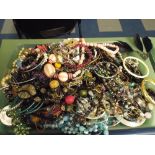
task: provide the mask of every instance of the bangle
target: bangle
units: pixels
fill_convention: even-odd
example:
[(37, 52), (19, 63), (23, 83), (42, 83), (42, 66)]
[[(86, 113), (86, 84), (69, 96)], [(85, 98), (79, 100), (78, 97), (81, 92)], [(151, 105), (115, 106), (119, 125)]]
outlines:
[[(144, 63), (145, 62), (140, 59), (135, 57), (129, 56), (130, 57), (126, 57), (124, 60), (123, 58), (123, 66), (128, 73), (133, 76), (137, 78), (144, 78), (148, 76), (149, 74), (149, 70), (148, 66)], [(129, 59), (136, 60), (143, 64), (144, 67), (146, 68), (147, 72), (145, 75), (141, 76), (134, 73), (129, 70), (126, 65), (126, 61)]]
[(100, 115), (95, 117), (87, 116), (86, 118), (90, 120), (95, 120), (100, 119), (105, 116), (105, 111)]
[[(133, 108), (135, 109), (130, 110), (132, 109), (128, 109), (126, 113), (127, 113), (127, 116), (125, 116), (125, 112), (123, 116), (123, 117), (119, 115), (116, 115), (116, 117), (119, 121), (120, 120), (121, 123), (127, 126), (132, 127), (137, 127), (142, 125), (146, 120), (147, 119), (143, 116), (143, 112), (139, 109), (137, 109)], [(132, 117), (131, 119), (132, 116), (130, 116), (132, 112), (132, 110), (137, 110), (137, 111), (139, 115), (136, 119), (137, 120), (132, 120)], [(125, 117), (129, 116), (128, 117), (128, 118)]]
[(152, 103), (155, 104), (155, 100), (148, 94), (145, 84), (148, 83), (150, 83), (154, 85), (155, 87), (155, 80), (149, 79), (144, 79), (142, 82), (141, 86), (142, 92), (144, 96), (146, 99), (147, 100)]
[(135, 122), (129, 121), (124, 118), (120, 117), (122, 116), (117, 115), (116, 118), (121, 121), (119, 122), (129, 127), (138, 127), (142, 125), (142, 123), (143, 125), (146, 119), (144, 118), (143, 118), (139, 121)]
[[(48, 58), (46, 53), (44, 53), (43, 56), (44, 57), (40, 63), (35, 66), (34, 65), (32, 69), (31, 67), (33, 66), (29, 65), (28, 70), (26, 70), (24, 68), (24, 72), (28, 72), (32, 71), (40, 66), (42, 66), (46, 61), (47, 63), (47, 60)], [(27, 67), (25, 68), (27, 69)], [(23, 69), (22, 68), (22, 70), (23, 70)]]

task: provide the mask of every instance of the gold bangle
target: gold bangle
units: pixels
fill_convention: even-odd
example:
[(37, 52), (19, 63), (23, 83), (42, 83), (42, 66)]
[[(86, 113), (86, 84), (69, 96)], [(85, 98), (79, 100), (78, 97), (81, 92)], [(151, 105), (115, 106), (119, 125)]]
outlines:
[(145, 84), (148, 83), (150, 83), (154, 85), (155, 87), (155, 80), (154, 80), (147, 78), (148, 79), (144, 79), (142, 82), (141, 86), (142, 92), (146, 100), (154, 104), (155, 104), (155, 100), (149, 95), (146, 89), (146, 88)]

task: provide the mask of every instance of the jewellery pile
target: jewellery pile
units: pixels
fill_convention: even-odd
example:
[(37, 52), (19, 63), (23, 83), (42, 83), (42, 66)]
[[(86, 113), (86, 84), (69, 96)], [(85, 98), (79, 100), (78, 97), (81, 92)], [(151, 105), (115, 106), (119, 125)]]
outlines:
[[(33, 48), (23, 48), (20, 52), (18, 57), (13, 63), (12, 69), (2, 80), (0, 90), (4, 93), (10, 104), (0, 110), (0, 122), (8, 126), (12, 126), (13, 130), (15, 134), (31, 134), (31, 131), (36, 129), (43, 131), (56, 129), (65, 134), (109, 134), (108, 129), (113, 127), (121, 123), (130, 127), (137, 127), (142, 125), (146, 120), (151, 118), (151, 112), (155, 103), (155, 90), (148, 83), (155, 85), (155, 80), (145, 78), (149, 75), (149, 68), (143, 61), (135, 57), (123, 57), (119, 50), (119, 46), (108, 43), (88, 43), (83, 39), (66, 39), (59, 43), (55, 43), (42, 45), (38, 45)], [(143, 66), (145, 72), (141, 73), (139, 69), (139, 65)]]

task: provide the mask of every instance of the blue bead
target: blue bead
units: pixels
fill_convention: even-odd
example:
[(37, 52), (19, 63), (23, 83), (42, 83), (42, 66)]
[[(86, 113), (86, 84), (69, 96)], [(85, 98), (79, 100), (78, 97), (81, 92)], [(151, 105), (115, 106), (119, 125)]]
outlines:
[(69, 117), (68, 116), (64, 116), (63, 120), (66, 121), (70, 120), (69, 119)]
[(80, 125), (81, 124), (76, 124), (76, 127), (79, 127)]
[(81, 126), (80, 125), (79, 129), (82, 133), (85, 129), (85, 127)]
[(93, 128), (90, 128), (88, 129), (90, 133), (91, 132), (93, 131)]
[(104, 133), (104, 135), (109, 135), (109, 131), (107, 130), (105, 130)]
[(88, 130), (86, 130), (85, 129), (84, 134), (89, 134)]

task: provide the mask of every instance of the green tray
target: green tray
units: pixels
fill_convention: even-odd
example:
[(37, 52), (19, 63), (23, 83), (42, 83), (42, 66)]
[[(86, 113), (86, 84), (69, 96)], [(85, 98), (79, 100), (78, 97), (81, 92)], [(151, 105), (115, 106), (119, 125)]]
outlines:
[[(2, 40), (0, 46), (0, 80), (1, 80), (3, 76), (7, 73), (9, 69), (11, 69), (12, 62), (16, 59), (19, 51), (22, 47), (26, 47), (31, 46), (33, 47), (34, 44), (42, 44), (46, 43), (57, 42), (62, 41), (62, 39), (40, 39), (36, 40), (28, 39), (15, 39), (13, 40), (9, 39), (7, 40)], [(115, 38), (87, 38), (86, 41), (91, 42), (109, 42), (119, 40), (127, 42), (134, 48), (132, 49), (136, 49), (136, 48), (133, 44), (133, 39), (131, 38), (117, 38), (113, 37)], [(155, 132), (155, 106), (154, 109), (152, 113), (152, 117), (151, 119), (146, 121), (143, 125), (138, 128), (133, 128), (136, 129), (146, 129), (144, 128), (154, 129)], [(4, 126), (4, 125), (0, 123), (0, 134), (12, 134), (12, 132), (11, 127)], [(144, 62), (149, 66), (150, 72), (149, 78), (155, 79), (155, 73), (151, 64), (152, 63), (153, 64), (154, 62), (150, 62), (150, 60), (149, 58)], [(4, 107), (5, 105), (9, 104), (4, 95), (1, 91), (0, 94), (0, 108)], [(111, 130), (129, 130), (132, 129), (121, 124), (115, 127), (109, 129)], [(46, 134), (62, 134), (58, 131), (54, 130), (50, 130), (45, 133)], [(132, 53), (128, 53), (128, 55), (135, 56), (139, 58), (141, 58), (140, 55), (137, 54), (137, 52), (130, 52)], [(155, 38), (151, 38), (151, 39), (155, 46)], [(155, 50), (153, 49), (151, 54), (155, 56)], [(36, 131), (33, 131), (32, 134), (41, 134)]]

